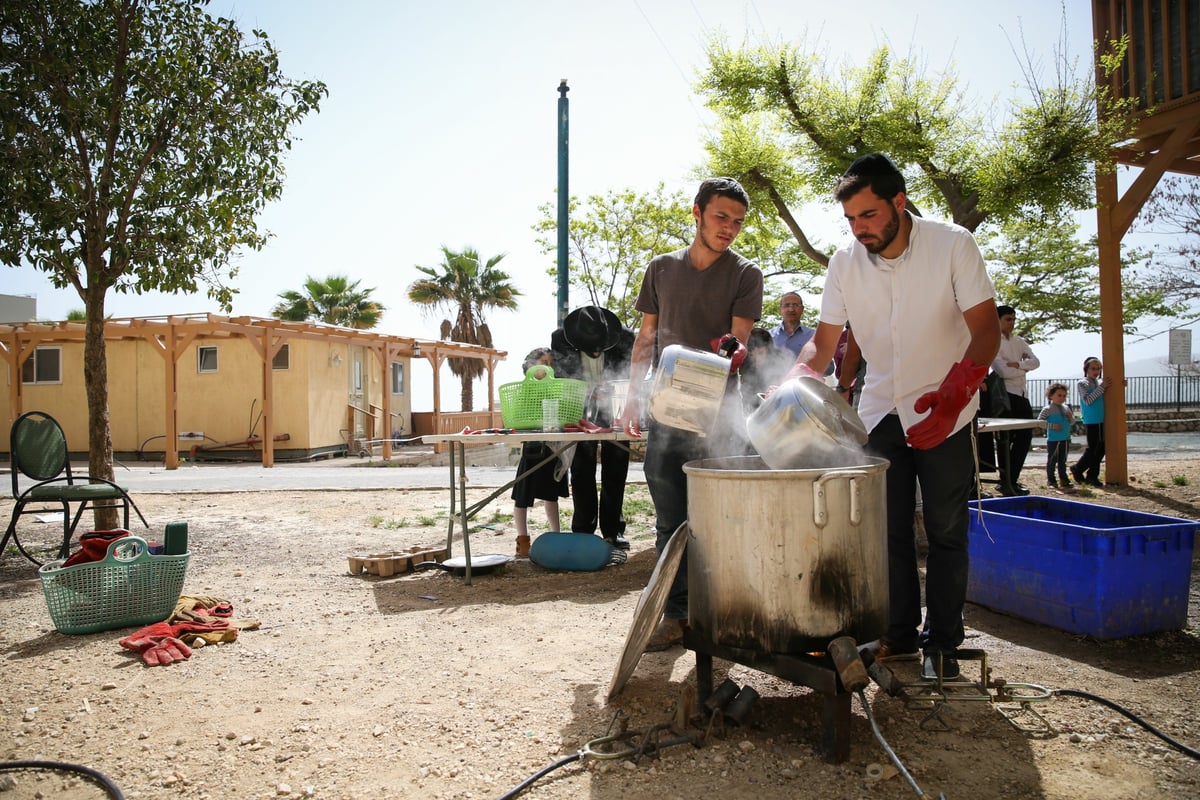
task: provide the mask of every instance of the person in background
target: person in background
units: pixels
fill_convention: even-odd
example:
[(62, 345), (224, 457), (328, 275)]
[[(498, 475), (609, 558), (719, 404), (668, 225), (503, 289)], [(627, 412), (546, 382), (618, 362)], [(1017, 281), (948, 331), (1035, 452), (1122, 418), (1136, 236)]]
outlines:
[[(633, 351), (629, 394), (620, 423), (632, 436), (640, 436), (641, 390), (650, 367), (656, 366), (663, 349), (673, 344), (717, 352), (731, 345), (730, 374), (736, 373), (746, 358), (745, 343), (762, 312), (763, 276), (758, 267), (730, 248), (743, 226), (749, 206), (749, 195), (735, 179), (721, 177), (706, 179), (700, 186), (691, 211), (697, 224), (694, 240), (687, 248), (655, 257), (647, 267), (635, 307), (643, 315)], [(687, 484), (683, 463), (703, 457), (733, 455), (737, 452), (712, 452), (716, 447), (704, 436), (656, 422), (649, 432), (643, 469), (656, 513), (656, 544), (659, 555), (688, 515)], [(663, 650), (681, 642), (688, 614), (687, 565), (685, 556), (669, 591), (662, 620), (648, 641), (647, 651)], [(739, 403), (735, 380), (728, 383), (724, 402)]]
[(760, 394), (766, 393), (770, 386), (777, 384), (780, 378), (787, 370), (794, 357), (789, 352), (776, 347), (768, 330), (757, 326), (751, 330), (746, 346), (748, 355), (739, 372), (740, 387), (743, 410), (748, 415), (758, 408), (761, 403)]
[[(1002, 305), (997, 307), (1002, 336), (999, 350), (992, 363), (992, 367), (1004, 380), (1009, 398), (1010, 409), (1004, 416), (1008, 418), (1029, 420), (1033, 418), (1033, 410), (1027, 396), (1027, 373), (1039, 367), (1040, 362), (1024, 339), (1014, 333), (1016, 314), (1012, 306)], [(1019, 484), (1019, 478), (1032, 442), (1032, 429), (1018, 429), (1006, 433), (997, 439), (997, 465), (999, 472), (999, 493), (1008, 496), (1028, 495), (1030, 491)]]
[[(621, 324), (619, 319), (612, 311), (592, 305), (576, 309), (565, 317), (563, 325), (551, 335), (551, 345), (557, 377), (585, 381), (588, 387), (585, 415), (590, 422), (602, 427), (612, 426), (613, 381), (627, 377), (635, 338), (634, 332)], [(599, 529), (603, 538), (616, 548), (629, 549), (629, 543), (624, 534), (626, 524), (623, 514), (623, 503), (630, 456), (628, 449), (615, 442), (591, 442), (576, 443), (570, 469), (573, 510), (571, 532), (593, 534)], [(599, 456), (601, 476), (597, 503), (596, 467)]]
[[(801, 322), (805, 304), (799, 294), (793, 291), (789, 291), (781, 296), (780, 305), (781, 324), (770, 330), (770, 336), (776, 347), (790, 352), (793, 360), (815, 333), (815, 329), (804, 326)], [(824, 375), (832, 375), (834, 366), (832, 362), (826, 367)]]
[(1083, 379), (1079, 381), (1077, 386), (1081, 409), (1081, 414), (1086, 434), (1086, 447), (1080, 458), (1071, 468), (1071, 472), (1077, 482), (1102, 489), (1103, 484), (1099, 479), (1100, 466), (1105, 454), (1104, 425), (1104, 393), (1112, 384), (1111, 378), (1102, 377), (1103, 365), (1099, 358), (1089, 356), (1083, 363)]
[(1068, 387), (1064, 384), (1055, 382), (1050, 384), (1046, 390), (1047, 404), (1039, 411), (1038, 419), (1047, 422), (1047, 484), (1053, 488), (1058, 488), (1071, 489), (1073, 485), (1067, 476), (1067, 455), (1070, 447), (1073, 416), (1071, 409), (1067, 402)]
[[(529, 475), (517, 481), (514, 485), (511, 494), (514, 505), (514, 524), (517, 534), (516, 553), (518, 557), (528, 558), (531, 541), (528, 531), (528, 511), (538, 499), (544, 502), (549, 530), (555, 532), (560, 530), (559, 498), (569, 496), (566, 475), (556, 478), (555, 474), (558, 459), (551, 459)], [(516, 473), (520, 475), (549, 455), (549, 449), (541, 442), (525, 442), (522, 447), (522, 453)], [(531, 368), (537, 366), (553, 367), (553, 357), (550, 348), (535, 348), (526, 357), (522, 365), (522, 373), (528, 373)], [(534, 372), (534, 379), (543, 379), (549, 377), (549, 371)]]
[[(868, 367), (857, 410), (869, 432), (868, 451), (887, 459), (886, 490), (889, 591), (889, 625), (884, 637), (868, 646), (877, 658), (915, 656), (923, 648), (922, 678), (929, 680), (958, 678), (956, 653), (965, 636), (962, 614), (967, 594), (969, 503), (974, 480), (971, 421), (977, 404), (976, 393), (999, 346), (1000, 333), (992, 286), (980, 251), (971, 233), (959, 226), (920, 218), (907, 209), (904, 176), (886, 155), (875, 153), (854, 160), (833, 191), (855, 238), (830, 258), (817, 331), (788, 376), (820, 377), (818, 370), (830, 361), (847, 320)], [(922, 491), (929, 551), (926, 563), (925, 602), (927, 612), (922, 623), (921, 583), (913, 525), (917, 484)]]
[(790, 291), (783, 294), (780, 301), (781, 324), (770, 330), (770, 336), (776, 347), (788, 350), (792, 353), (793, 358), (798, 355), (801, 349), (814, 335), (815, 329), (804, 326), (801, 322), (804, 309), (804, 302), (798, 293)]

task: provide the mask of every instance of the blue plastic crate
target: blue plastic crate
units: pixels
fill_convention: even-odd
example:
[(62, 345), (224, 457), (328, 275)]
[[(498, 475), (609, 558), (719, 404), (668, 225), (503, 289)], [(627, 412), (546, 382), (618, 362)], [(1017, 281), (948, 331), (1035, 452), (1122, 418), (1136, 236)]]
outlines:
[(981, 500), (972, 504), (969, 548), (970, 564), (967, 598), (971, 602), (1070, 632), (1105, 639), (1186, 628), (1191, 566), (1196, 522), (1067, 500), (1029, 496)]

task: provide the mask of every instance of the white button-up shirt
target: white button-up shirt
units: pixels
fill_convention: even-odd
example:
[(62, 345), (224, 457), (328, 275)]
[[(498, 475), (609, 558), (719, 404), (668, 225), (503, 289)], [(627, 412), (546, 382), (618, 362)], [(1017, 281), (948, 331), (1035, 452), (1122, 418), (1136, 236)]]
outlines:
[[(1022, 337), (1013, 334), (1008, 336), (1001, 336), (999, 351), (992, 364), (993, 370), (1003, 377), (1008, 393), (1024, 397), (1028, 396), (1026, 373), (1040, 367), (1040, 361)], [(1011, 362), (1017, 362), (1017, 367), (1009, 366)]]
[[(848, 319), (868, 365), (858, 411), (869, 432), (889, 413), (897, 411), (905, 431), (924, 417), (912, 409), (918, 396), (938, 388), (951, 366), (963, 358), (971, 337), (962, 312), (994, 297), (994, 289), (974, 237), (961, 226), (910, 216), (912, 223), (908, 249), (896, 260), (870, 254), (856, 239), (837, 251), (830, 260), (819, 320), (841, 328)], [(972, 419), (978, 404), (977, 395), (961, 412), (955, 426), (955, 432)]]

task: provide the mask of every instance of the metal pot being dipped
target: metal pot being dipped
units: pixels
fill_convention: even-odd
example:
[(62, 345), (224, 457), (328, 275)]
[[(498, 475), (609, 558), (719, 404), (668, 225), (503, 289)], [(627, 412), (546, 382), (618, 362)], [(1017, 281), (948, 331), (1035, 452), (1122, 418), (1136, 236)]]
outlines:
[(809, 377), (789, 379), (763, 398), (762, 402), (746, 422), (747, 435), (755, 450), (772, 469), (829, 467), (852, 462), (861, 458), (860, 448), (867, 443), (867, 432), (855, 409), (822, 381)]
[(795, 654), (824, 650), (830, 640), (846, 634), (863, 643), (884, 635), (888, 619), (888, 589), (885, 496), (886, 459), (859, 454), (847, 465), (830, 468), (772, 469), (758, 456), (705, 459), (687, 463), (689, 537), (688, 548), (689, 623), (696, 634), (716, 644), (770, 653)]

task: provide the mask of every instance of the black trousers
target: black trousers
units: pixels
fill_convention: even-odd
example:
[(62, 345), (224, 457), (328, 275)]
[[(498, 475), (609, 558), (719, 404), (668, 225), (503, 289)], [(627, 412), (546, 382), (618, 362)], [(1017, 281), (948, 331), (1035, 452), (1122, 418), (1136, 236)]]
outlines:
[(1085, 425), (1086, 437), (1086, 447), (1080, 458), (1074, 466), (1074, 470), (1084, 475), (1085, 480), (1096, 482), (1099, 478), (1100, 467), (1105, 455), (1104, 423), (1094, 423)]
[[(1006, 432), (997, 438), (997, 465), (1000, 475), (1000, 485), (1012, 487), (1017, 484), (1032, 442), (1032, 429), (1021, 429)], [(1026, 397), (1009, 393), (1010, 409), (1003, 417), (1008, 418), (1029, 420), (1033, 418), (1032, 408)]]
[[(577, 444), (570, 471), (574, 511), (571, 526), (573, 532), (594, 534), (598, 527), (604, 537), (611, 539), (624, 532), (626, 524), (623, 515), (623, 501), (630, 458), (630, 453), (616, 442), (584, 442)], [(598, 444), (601, 477), (598, 498), (596, 474)]]
[[(919, 646), (927, 652), (952, 652), (964, 642), (963, 610), (966, 598), (969, 558), (968, 554), (969, 506), (974, 480), (971, 425), (967, 425), (930, 450), (911, 449), (897, 415), (889, 414), (869, 434), (868, 451), (890, 460), (886, 480), (889, 587), (889, 625), (886, 639), (901, 650), (911, 650)], [(916, 486), (920, 484), (929, 550), (926, 560), (925, 599), (926, 616), (922, 619), (921, 584), (913, 526)]]

